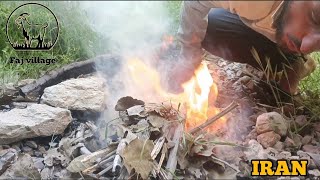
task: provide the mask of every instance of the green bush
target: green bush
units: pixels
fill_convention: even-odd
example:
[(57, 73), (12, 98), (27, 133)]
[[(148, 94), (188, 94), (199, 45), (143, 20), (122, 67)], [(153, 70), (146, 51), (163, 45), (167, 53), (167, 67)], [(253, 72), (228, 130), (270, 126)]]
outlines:
[[(54, 2), (47, 1), (43, 2), (37, 2), (51, 9), (58, 19), (60, 31), (58, 39), (54, 47), (48, 51), (15, 51), (7, 40), (6, 33), (6, 21), (13, 10), (20, 5), (27, 2), (0, 2), (0, 38), (2, 43), (0, 45), (0, 70), (1, 68), (0, 76), (1, 84), (9, 82), (15, 82), (20, 79), (31, 78), (37, 78), (45, 72), (75, 61), (83, 60), (108, 51), (103, 47), (103, 37), (98, 33), (91, 29), (88, 19), (84, 11), (81, 10), (79, 2), (60, 2), (58, 1)], [(25, 58), (39, 57), (44, 58), (53, 58), (58, 61), (54, 64), (47, 65), (43, 64), (25, 64), (21, 65), (15, 64), (10, 64), (10, 57)], [(38, 18), (41, 18), (41, 13)]]

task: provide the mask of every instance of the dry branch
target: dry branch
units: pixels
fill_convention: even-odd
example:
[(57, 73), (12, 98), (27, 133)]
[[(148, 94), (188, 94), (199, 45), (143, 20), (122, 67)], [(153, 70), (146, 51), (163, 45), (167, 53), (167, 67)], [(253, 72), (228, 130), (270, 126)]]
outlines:
[(199, 126), (194, 128), (189, 131), (190, 134), (194, 134), (206, 128), (214, 122), (222, 117), (234, 109), (238, 106), (238, 104), (234, 102), (233, 102), (222, 111), (213, 117), (209, 119), (204, 123)]
[(175, 145), (174, 146), (170, 152), (166, 166), (166, 167), (170, 173), (168, 175), (168, 179), (172, 179), (173, 178), (172, 175), (175, 172), (177, 163), (177, 155), (178, 149), (180, 142), (180, 138), (182, 137), (183, 131), (183, 125), (181, 124), (179, 124), (177, 128), (173, 137), (173, 141)]

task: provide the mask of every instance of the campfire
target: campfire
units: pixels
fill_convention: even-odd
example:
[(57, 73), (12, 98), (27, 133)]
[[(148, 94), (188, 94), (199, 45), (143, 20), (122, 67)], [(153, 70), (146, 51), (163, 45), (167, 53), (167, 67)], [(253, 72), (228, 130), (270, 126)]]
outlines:
[[(233, 179), (237, 177), (249, 177), (252, 159), (267, 159), (275, 162), (279, 159), (307, 159), (309, 177), (318, 177), (319, 155), (317, 130), (305, 132), (306, 128), (317, 129), (318, 123), (304, 125), (307, 116), (303, 114), (289, 117), (285, 115), (295, 110), (293, 106), (274, 107), (262, 103), (259, 93), (264, 93), (264, 97), (269, 97), (265, 88), (256, 80), (262, 77), (258, 72), (243, 65), (228, 62), (217, 57), (213, 60), (208, 57), (195, 71), (195, 76), (183, 84), (184, 91), (180, 94), (172, 94), (166, 91), (161, 82), (161, 73), (149, 62), (139, 57), (121, 57), (108, 55), (69, 65), (59, 70), (53, 71), (37, 80), (27, 80), (17, 85), (7, 86), (1, 98), (0, 126), (1, 158), (0, 177), (5, 178), (31, 177), (43, 179), (68, 177), (73, 178), (85, 178), (146, 179), (150, 178), (163, 179), (187, 179), (191, 178), (216, 179)], [(103, 64), (107, 67), (119, 67), (114, 69), (99, 67), (110, 70), (106, 73), (94, 68), (94, 64)], [(123, 87), (128, 95), (118, 96)], [(292, 132), (293, 122), (298, 132)], [(117, 88), (111, 88), (115, 83), (119, 83)], [(114, 104), (105, 102), (112, 102), (113, 98), (117, 98)], [(161, 47), (168, 48), (168, 44), (164, 43)], [(166, 37), (169, 43), (173, 39)], [(234, 73), (229, 71), (235, 69)], [(237, 72), (247, 72), (242, 74)]]
[[(184, 91), (180, 94), (173, 94), (166, 92), (164, 88), (161, 85), (160, 78), (161, 78), (158, 72), (150, 66), (146, 65), (143, 61), (136, 58), (133, 58), (128, 60), (128, 69), (132, 78), (134, 87), (144, 87), (138, 90), (143, 94), (151, 94), (153, 98), (157, 95), (160, 100), (170, 100), (171, 103), (177, 107), (182, 104), (183, 109), (185, 116), (185, 128), (188, 130), (196, 127), (205, 122), (209, 118), (207, 117), (212, 117), (217, 114), (220, 110), (213, 106), (209, 106), (209, 94), (210, 96), (210, 101), (213, 103), (218, 95), (218, 91), (216, 85), (213, 80), (205, 63), (201, 64), (195, 71), (195, 76), (193, 77), (187, 82), (183, 84)], [(147, 86), (151, 88), (145, 88), (145, 82), (149, 82), (153, 84)], [(223, 118), (221, 118), (221, 123), (223, 123)]]

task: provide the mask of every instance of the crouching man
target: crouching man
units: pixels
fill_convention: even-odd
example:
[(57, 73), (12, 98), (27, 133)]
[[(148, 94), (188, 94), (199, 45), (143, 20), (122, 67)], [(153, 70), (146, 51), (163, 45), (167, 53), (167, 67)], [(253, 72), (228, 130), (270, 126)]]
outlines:
[[(285, 75), (283, 75), (279, 81), (280, 88), (288, 93), (293, 94), (297, 93), (299, 81), (313, 72), (316, 66), (315, 61), (307, 54), (320, 50), (320, 1), (184, 1), (182, 7), (180, 25), (178, 33), (178, 37), (182, 47), (180, 57), (183, 61), (179, 65), (175, 67), (170, 80), (172, 90), (177, 92), (182, 90), (181, 84), (190, 79), (193, 75), (194, 70), (201, 62), (204, 51), (204, 49), (216, 56), (232, 61), (249, 64), (257, 68), (264, 69), (269, 63), (274, 71), (285, 71)], [(252, 53), (252, 49), (256, 49), (261, 61), (260, 65)]]

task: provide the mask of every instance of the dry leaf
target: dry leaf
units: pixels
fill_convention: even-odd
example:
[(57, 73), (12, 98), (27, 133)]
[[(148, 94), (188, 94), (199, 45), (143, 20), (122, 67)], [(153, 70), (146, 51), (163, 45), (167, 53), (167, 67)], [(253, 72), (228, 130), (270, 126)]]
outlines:
[(153, 168), (153, 164), (151, 156), (151, 151), (153, 150), (154, 146), (152, 141), (148, 140), (144, 141), (139, 139), (135, 139), (128, 144), (124, 150), (122, 156), (124, 163), (124, 164), (128, 171), (129, 173), (133, 168), (136, 172), (136, 173), (140, 174), (143, 179), (147, 179), (150, 173)]
[(75, 173), (80, 172), (91, 166), (91, 164), (83, 163), (82, 160), (88, 155), (83, 155), (79, 156), (72, 160), (66, 169), (71, 172)]
[(125, 96), (127, 97), (123, 97), (119, 99), (115, 107), (115, 110), (118, 111), (124, 111), (131, 107), (135, 106), (136, 105), (142, 105), (146, 104), (142, 101), (137, 99), (135, 99), (129, 96)]
[(147, 115), (147, 113), (145, 113), (145, 109), (144, 105), (138, 105), (131, 107), (126, 110), (128, 115), (129, 116), (133, 116), (146, 117)]
[(163, 126), (167, 121), (165, 118), (155, 115), (149, 115), (147, 118), (147, 119), (152, 126), (158, 128), (162, 128)]

